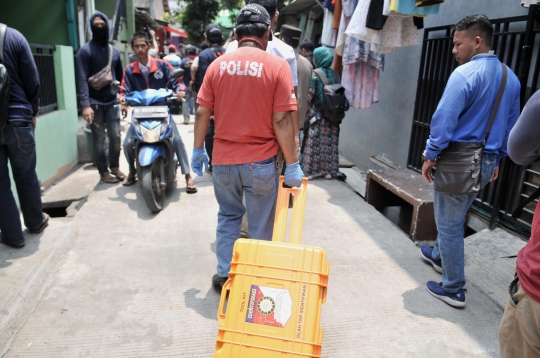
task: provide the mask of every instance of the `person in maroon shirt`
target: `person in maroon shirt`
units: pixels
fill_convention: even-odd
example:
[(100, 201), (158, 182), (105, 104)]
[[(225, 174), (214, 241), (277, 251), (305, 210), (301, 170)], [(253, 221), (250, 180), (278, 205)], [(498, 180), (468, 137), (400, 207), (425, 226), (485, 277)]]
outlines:
[[(510, 285), (509, 290), (510, 296), (506, 306), (499, 330), (500, 348), (501, 358), (510, 357), (540, 357), (540, 205), (537, 206), (534, 214), (530, 238), (526, 245), (517, 255), (516, 276)], [(511, 159), (519, 165), (529, 165), (540, 160), (540, 91), (537, 91), (529, 100), (517, 122), (510, 133), (508, 141), (508, 152)]]

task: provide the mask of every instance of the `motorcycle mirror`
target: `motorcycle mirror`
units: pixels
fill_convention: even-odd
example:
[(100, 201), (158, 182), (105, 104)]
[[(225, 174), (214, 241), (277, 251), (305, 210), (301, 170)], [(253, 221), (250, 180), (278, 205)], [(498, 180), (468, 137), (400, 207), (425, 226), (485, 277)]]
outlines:
[(173, 71), (171, 75), (172, 78), (178, 79), (184, 76), (185, 72), (184, 69), (178, 68)]
[(118, 91), (121, 87), (120, 82), (117, 80), (115, 80), (111, 82), (111, 89), (114, 91)]

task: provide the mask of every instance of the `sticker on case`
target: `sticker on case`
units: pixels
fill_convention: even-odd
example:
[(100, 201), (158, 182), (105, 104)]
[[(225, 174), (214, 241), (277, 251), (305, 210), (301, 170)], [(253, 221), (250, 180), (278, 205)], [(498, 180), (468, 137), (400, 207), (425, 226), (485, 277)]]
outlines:
[(250, 292), (246, 317), (246, 322), (279, 327), (285, 327), (292, 313), (292, 299), (288, 290), (252, 285)]

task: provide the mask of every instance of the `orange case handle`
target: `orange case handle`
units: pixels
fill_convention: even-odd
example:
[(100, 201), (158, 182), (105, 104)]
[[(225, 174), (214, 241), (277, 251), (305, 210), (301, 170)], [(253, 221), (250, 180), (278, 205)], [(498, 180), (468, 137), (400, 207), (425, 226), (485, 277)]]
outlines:
[(279, 242), (284, 242), (285, 238), (290, 195), (293, 194), (293, 210), (289, 241), (290, 243), (301, 244), (306, 201), (306, 195), (308, 179), (304, 177), (300, 188), (292, 188), (284, 187), (284, 176), (280, 176), (278, 191), (275, 220), (272, 241)]
[(222, 288), (218, 310), (217, 315), (218, 320), (221, 326), (224, 322), (226, 317), (226, 313), (224, 314), (222, 313), (224, 308), (225, 300), (228, 295), (228, 291), (230, 291), (232, 284), (232, 280), (230, 277), (225, 283)]

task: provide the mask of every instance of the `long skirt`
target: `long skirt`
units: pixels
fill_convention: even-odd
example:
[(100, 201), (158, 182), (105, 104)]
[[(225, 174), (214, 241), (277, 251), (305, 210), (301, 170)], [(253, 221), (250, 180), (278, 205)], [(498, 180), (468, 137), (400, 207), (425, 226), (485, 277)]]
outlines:
[(307, 129), (304, 133), (304, 143), (300, 163), (305, 176), (314, 176), (330, 174), (336, 174), (339, 170), (339, 153), (338, 149), (339, 141), (339, 126), (330, 124), (324, 118), (311, 125), (306, 122)]

